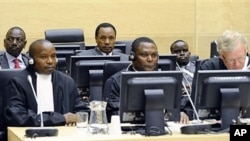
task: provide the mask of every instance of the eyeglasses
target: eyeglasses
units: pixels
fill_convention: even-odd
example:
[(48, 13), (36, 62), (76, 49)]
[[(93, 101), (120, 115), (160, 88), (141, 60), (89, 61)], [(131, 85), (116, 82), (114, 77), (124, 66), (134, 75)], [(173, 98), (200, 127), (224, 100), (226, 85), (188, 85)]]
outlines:
[(246, 56), (244, 56), (234, 59), (226, 59), (226, 57), (222, 56), (224, 61), (229, 64), (233, 64), (237, 61), (241, 63), (244, 63)]
[(19, 37), (17, 38), (13, 37), (9, 37), (6, 39), (10, 42), (14, 42), (16, 39), (16, 42), (20, 43), (24, 41), (25, 40)]

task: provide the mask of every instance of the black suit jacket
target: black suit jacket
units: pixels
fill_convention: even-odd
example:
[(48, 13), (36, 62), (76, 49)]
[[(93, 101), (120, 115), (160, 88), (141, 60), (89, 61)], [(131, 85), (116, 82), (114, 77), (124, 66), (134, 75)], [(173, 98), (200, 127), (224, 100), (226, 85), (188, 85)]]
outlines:
[[(97, 47), (94, 47), (96, 48), (86, 50), (84, 50), (76, 54), (76, 55), (80, 56), (89, 55), (102, 55), (101, 51), (97, 49)], [(112, 55), (120, 55), (121, 59), (121, 61), (128, 61), (129, 60), (128, 55), (118, 52), (112, 51)]]
[[(4, 54), (0, 54), (0, 67), (3, 69), (10, 69), (10, 66), (7, 59), (6, 54), (7, 53), (2, 53)], [(22, 59), (24, 62), (25, 66), (28, 66), (28, 57), (24, 54), (22, 54)]]

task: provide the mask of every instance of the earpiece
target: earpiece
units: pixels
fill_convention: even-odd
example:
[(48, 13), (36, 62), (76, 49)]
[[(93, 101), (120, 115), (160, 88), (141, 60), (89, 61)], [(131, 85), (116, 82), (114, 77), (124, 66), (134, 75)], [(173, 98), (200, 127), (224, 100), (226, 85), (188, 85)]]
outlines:
[(136, 60), (136, 56), (134, 52), (132, 50), (129, 56), (129, 60), (131, 61), (135, 61)]
[(32, 58), (31, 57), (28, 61), (29, 65), (34, 65), (34, 59)]
[[(30, 58), (28, 61), (29, 65), (34, 65), (34, 63), (35, 63), (33, 58)], [(56, 63), (58, 63), (58, 58), (56, 58)]]

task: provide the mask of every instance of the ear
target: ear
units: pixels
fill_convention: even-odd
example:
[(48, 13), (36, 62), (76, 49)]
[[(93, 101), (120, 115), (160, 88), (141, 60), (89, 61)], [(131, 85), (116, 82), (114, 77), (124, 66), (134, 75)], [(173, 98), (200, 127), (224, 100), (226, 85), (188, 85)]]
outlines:
[(27, 43), (27, 40), (25, 40), (24, 43), (24, 49)]
[(223, 60), (223, 56), (221, 55), (217, 56), (222, 60)]

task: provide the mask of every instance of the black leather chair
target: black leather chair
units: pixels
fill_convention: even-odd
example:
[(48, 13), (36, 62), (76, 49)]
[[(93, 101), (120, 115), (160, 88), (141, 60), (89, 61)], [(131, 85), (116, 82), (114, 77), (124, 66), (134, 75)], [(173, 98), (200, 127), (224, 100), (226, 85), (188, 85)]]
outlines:
[(115, 61), (117, 62), (113, 61), (115, 62), (107, 62), (104, 64), (103, 73), (103, 96), (102, 94), (103, 100), (106, 100), (108, 97), (110, 93), (110, 89), (104, 87), (110, 87), (111, 84), (112, 83), (107, 81), (111, 76), (117, 72), (121, 71), (123, 69), (127, 68), (131, 62), (129, 61)]
[(67, 63), (70, 62), (65, 60), (69, 60), (71, 55), (75, 55), (75, 50), (81, 50), (85, 49), (85, 45), (84, 34), (83, 30), (79, 28), (72, 28), (70, 29), (51, 29), (45, 30), (45, 38), (53, 43), (57, 51), (58, 63), (57, 68), (59, 71), (68, 72), (70, 64)]
[[(104, 64), (103, 73), (103, 78), (102, 97), (104, 101), (108, 101), (107, 100), (109, 96), (111, 91), (110, 87), (112, 82), (111, 83), (111, 79), (107, 79), (109, 78), (114, 74), (122, 70), (127, 68), (131, 62), (129, 61), (118, 61), (114, 62), (107, 62)], [(112, 111), (109, 111), (108, 109), (108, 105), (106, 111), (108, 123), (109, 122), (111, 121)]]
[(191, 61), (197, 61), (199, 58), (199, 56), (197, 55), (191, 55), (189, 59)]
[(73, 28), (71, 29), (51, 29), (45, 30), (45, 39), (46, 39), (52, 42), (53, 43), (77, 43), (85, 45), (83, 44), (84, 42), (84, 34), (82, 29), (78, 28)]
[(216, 40), (215, 40), (211, 42), (210, 45), (210, 58), (217, 57), (218, 55), (217, 48), (217, 44)]

